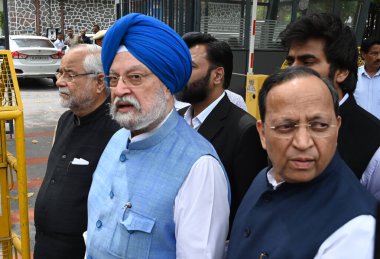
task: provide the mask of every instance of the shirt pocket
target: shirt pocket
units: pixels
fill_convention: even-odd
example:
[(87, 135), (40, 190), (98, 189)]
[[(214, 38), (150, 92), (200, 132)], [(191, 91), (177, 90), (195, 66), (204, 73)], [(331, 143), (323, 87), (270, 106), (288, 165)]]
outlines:
[(134, 258), (139, 259), (148, 258), (149, 256), (152, 240), (152, 233), (155, 223), (155, 219), (148, 217), (133, 211), (129, 210), (124, 213), (125, 217), (120, 221), (116, 223), (115, 229), (110, 242), (109, 252), (114, 255), (121, 258)]

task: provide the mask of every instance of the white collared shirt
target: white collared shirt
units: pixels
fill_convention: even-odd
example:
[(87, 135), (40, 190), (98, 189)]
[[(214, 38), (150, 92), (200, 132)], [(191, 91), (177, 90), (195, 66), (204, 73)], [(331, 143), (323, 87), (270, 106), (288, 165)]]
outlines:
[(370, 77), (365, 69), (364, 65), (358, 68), (358, 80), (356, 88), (354, 94), (355, 99), (360, 106), (375, 116), (380, 120), (380, 68), (377, 72), (373, 77)]
[(198, 130), (201, 125), (206, 119), (208, 116), (221, 100), (225, 95), (225, 93), (224, 91), (220, 97), (219, 97), (213, 102), (205, 109), (195, 117), (193, 119), (193, 108), (192, 106), (188, 108), (184, 115), (184, 118), (187, 123), (193, 128), (196, 130)]
[[(345, 258), (366, 259), (373, 258), (376, 221), (374, 217), (370, 215), (361, 215), (352, 219), (338, 229), (322, 243), (314, 259), (337, 258)], [(268, 182), (272, 185), (274, 190), (278, 188), (283, 182), (277, 182), (274, 177), (271, 169), (267, 173)]]
[[(223, 170), (219, 162), (213, 156), (207, 155), (199, 158), (193, 165), (187, 177), (180, 188), (175, 200), (174, 209), (175, 237), (176, 237), (176, 258), (200, 258), (204, 259), (223, 258), (224, 250), (229, 227), (229, 214), (230, 210), (228, 200), (228, 184)], [(154, 129), (148, 133), (143, 133), (132, 138), (131, 143), (145, 139), (152, 135), (170, 117), (170, 112), (165, 119)]]

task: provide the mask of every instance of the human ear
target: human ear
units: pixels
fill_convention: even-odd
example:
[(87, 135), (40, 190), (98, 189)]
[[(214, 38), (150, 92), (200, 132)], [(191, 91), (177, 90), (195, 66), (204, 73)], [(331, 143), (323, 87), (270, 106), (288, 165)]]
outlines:
[(222, 84), (223, 86), (224, 76), (224, 69), (223, 67), (219, 67), (215, 69), (215, 75), (214, 80), (215, 84)]
[(348, 69), (337, 69), (335, 73), (335, 81), (339, 84), (340, 84), (348, 77), (349, 73)]
[(266, 139), (264, 129), (264, 122), (261, 120), (257, 120), (256, 125), (257, 130), (259, 134), (262, 147), (266, 150)]

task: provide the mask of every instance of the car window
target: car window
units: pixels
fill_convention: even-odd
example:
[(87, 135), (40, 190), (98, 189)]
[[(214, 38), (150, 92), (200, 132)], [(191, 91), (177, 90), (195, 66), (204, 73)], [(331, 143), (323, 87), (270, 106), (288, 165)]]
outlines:
[(15, 43), (20, 47), (49, 47), (54, 48), (54, 46), (49, 40), (37, 39), (14, 39)]

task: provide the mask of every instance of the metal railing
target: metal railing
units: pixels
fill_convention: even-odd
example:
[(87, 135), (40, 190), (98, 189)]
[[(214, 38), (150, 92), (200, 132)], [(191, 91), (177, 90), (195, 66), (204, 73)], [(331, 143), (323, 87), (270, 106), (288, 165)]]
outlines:
[[(24, 258), (30, 258), (29, 224), (28, 217), (28, 201), (27, 186), (26, 163), (24, 136), (24, 123), (22, 102), (15, 71), (10, 51), (0, 51), (0, 105), (0, 130), (1, 134), (0, 143), (0, 236), (0, 258), (8, 259), (17, 257), (18, 253)], [(5, 121), (13, 120), (15, 124), (15, 137), (16, 157), (8, 152), (6, 146), (6, 138)], [(20, 217), (20, 225), (21, 239), (11, 230), (13, 222), (11, 220), (11, 202), (18, 202), (18, 206)], [(12, 249), (16, 251), (12, 255)]]

